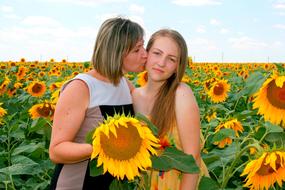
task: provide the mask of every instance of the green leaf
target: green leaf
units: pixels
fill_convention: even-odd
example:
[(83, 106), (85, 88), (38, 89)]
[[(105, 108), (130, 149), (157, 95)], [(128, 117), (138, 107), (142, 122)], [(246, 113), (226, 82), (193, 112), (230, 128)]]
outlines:
[(131, 182), (124, 180), (120, 180), (114, 179), (109, 187), (109, 190), (134, 190), (135, 188), (135, 184)]
[(278, 72), (280, 73), (284, 72), (285, 69), (284, 68), (281, 63), (274, 63), (274, 64), (277, 68)]
[(27, 153), (31, 153), (38, 149), (38, 148), (42, 148), (44, 147), (43, 143), (37, 143), (39, 144), (32, 143), (31, 144), (25, 145), (20, 145), (16, 148), (14, 150), (12, 153), (12, 155), (16, 155), (20, 154), (24, 152)]
[(235, 135), (235, 131), (232, 129), (221, 129), (221, 130), (217, 132), (214, 136), (212, 140), (212, 143), (221, 141), (222, 140), (228, 137), (234, 137)]
[(170, 163), (169, 164), (169, 160), (164, 158), (165, 157), (157, 156), (153, 156), (152, 158), (151, 156), (152, 163), (152, 167), (157, 170), (162, 170), (167, 171), (171, 169), (172, 167)]
[(285, 143), (285, 132), (273, 132), (268, 134), (267, 134), (265, 138), (266, 141), (272, 143), (272, 144), (276, 144), (277, 146), (281, 146), (283, 145), (284, 147)]
[(0, 169), (0, 173), (4, 173), (8, 175), (22, 175), (24, 174), (29, 175), (33, 175), (37, 174), (41, 172), (41, 170), (39, 170), (39, 165), (37, 164), (22, 164), (18, 163), (11, 166)]
[(212, 179), (208, 177), (202, 176), (201, 181), (200, 179), (199, 188), (197, 189), (202, 190), (215, 190), (219, 189), (217, 182)]
[(18, 156), (13, 156), (12, 159), (12, 164), (25, 164), (30, 165), (28, 164), (33, 165), (33, 164), (35, 165), (39, 164), (37, 163), (31, 159), (25, 156), (21, 155), (16, 155)]
[(266, 131), (266, 128), (264, 127), (260, 127), (256, 133), (254, 135), (255, 139), (260, 140), (262, 138)]
[(89, 144), (92, 144), (92, 140), (93, 142), (92, 138), (94, 133), (96, 129), (95, 127), (94, 129), (88, 132), (85, 137), (85, 142)]
[(283, 132), (283, 128), (277, 125), (273, 124), (269, 122), (265, 122), (264, 126), (268, 129), (268, 132)]
[(89, 164), (90, 172), (90, 176), (94, 176), (92, 177), (98, 176), (103, 174), (103, 168), (102, 164), (100, 167), (97, 167), (97, 159), (94, 159), (90, 161)]
[(157, 136), (158, 134), (158, 130), (156, 126), (145, 116), (143, 114), (137, 113), (135, 117), (139, 120), (145, 122), (151, 130), (154, 135)]
[(152, 167), (157, 170), (160, 170), (167, 171), (171, 169), (176, 169), (181, 171), (185, 173), (199, 173), (199, 168), (196, 164), (195, 160), (192, 155), (188, 155), (174, 147), (166, 147), (162, 154), (157, 158), (154, 157), (154, 159), (158, 159), (152, 163)]
[(257, 71), (249, 75), (245, 82), (246, 82), (244, 88), (239, 92), (240, 96), (240, 97), (244, 95), (249, 96), (250, 96), (256, 92), (257, 92), (258, 88), (259, 90), (260, 88), (266, 79), (268, 75), (266, 76), (265, 76), (260, 72)]

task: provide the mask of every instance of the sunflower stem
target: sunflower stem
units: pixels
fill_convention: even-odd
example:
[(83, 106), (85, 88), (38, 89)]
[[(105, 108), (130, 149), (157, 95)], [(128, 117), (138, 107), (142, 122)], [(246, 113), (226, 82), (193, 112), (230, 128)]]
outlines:
[(259, 144), (255, 143), (256, 144), (250, 144), (245, 147), (239, 152), (230, 166), (227, 171), (226, 171), (224, 176), (226, 176), (222, 183), (221, 187), (223, 190), (226, 186), (229, 180), (234, 174), (237, 170), (236, 169), (233, 173), (233, 170), (235, 166), (239, 159), (243, 154), (245, 152), (250, 148), (253, 147), (258, 149), (260, 148)]

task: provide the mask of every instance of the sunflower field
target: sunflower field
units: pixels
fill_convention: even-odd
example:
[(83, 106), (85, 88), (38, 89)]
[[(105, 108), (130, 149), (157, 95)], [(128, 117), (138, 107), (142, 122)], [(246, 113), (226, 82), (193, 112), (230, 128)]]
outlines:
[[(196, 97), (200, 110), (202, 139), (204, 139), (201, 150), (202, 157), (209, 171), (209, 176), (202, 178), (198, 188), (204, 190), (217, 189), (285, 189), (285, 63), (193, 63), (190, 59), (183, 81), (191, 87)], [(79, 73), (88, 71), (92, 68), (89, 62), (68, 62), (64, 60), (57, 62), (52, 59), (46, 62), (27, 62), (24, 58), (19, 61), (0, 62), (0, 189), (48, 189), (55, 165), (50, 161), (48, 153), (53, 116), (60, 89), (63, 83)], [(144, 85), (147, 80), (146, 72), (137, 74), (129, 73), (125, 75), (137, 87)]]

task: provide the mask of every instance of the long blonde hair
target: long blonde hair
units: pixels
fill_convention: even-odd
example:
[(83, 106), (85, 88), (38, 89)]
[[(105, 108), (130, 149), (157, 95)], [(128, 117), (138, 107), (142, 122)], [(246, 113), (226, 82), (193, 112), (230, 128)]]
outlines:
[(115, 85), (119, 83), (121, 78), (123, 75), (122, 67), (123, 63), (123, 59), (135, 46), (138, 41), (142, 39), (144, 35), (144, 31), (142, 27), (138, 24), (130, 20), (119, 17), (115, 17), (107, 20), (102, 24), (98, 32), (91, 62), (95, 70), (102, 75), (106, 77)]
[(176, 90), (183, 77), (188, 61), (188, 52), (186, 43), (184, 39), (181, 34), (174, 30), (168, 29), (161, 29), (153, 34), (148, 42), (146, 50), (149, 51), (152, 46), (157, 38), (162, 37), (166, 37), (170, 38), (177, 44), (179, 51), (179, 60), (177, 70), (172, 76), (168, 78), (160, 88), (156, 96), (156, 99), (153, 106), (151, 113), (151, 121), (158, 127), (159, 133), (161, 137), (167, 133), (171, 128), (172, 126), (176, 125), (175, 104), (175, 98)]

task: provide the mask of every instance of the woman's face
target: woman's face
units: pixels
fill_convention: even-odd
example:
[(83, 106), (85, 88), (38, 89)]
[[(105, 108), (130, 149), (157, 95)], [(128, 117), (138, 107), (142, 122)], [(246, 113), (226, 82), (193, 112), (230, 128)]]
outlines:
[(123, 62), (123, 71), (124, 73), (129, 72), (140, 72), (144, 70), (145, 69), (145, 65), (147, 58), (147, 53), (144, 47), (144, 42), (143, 40), (139, 40), (133, 49), (124, 57)]
[(148, 72), (148, 76), (149, 80), (158, 81), (164, 81), (168, 79), (168, 78), (172, 76), (172, 74), (176, 72), (180, 57), (179, 56), (179, 49), (177, 45), (171, 38), (167, 37), (157, 37), (148, 52), (148, 56), (146, 65), (146, 69)]

